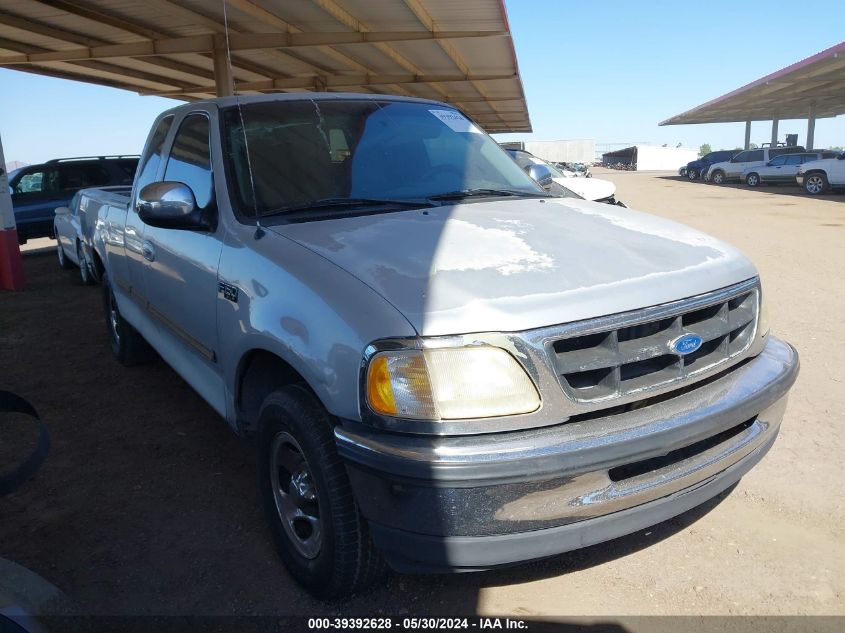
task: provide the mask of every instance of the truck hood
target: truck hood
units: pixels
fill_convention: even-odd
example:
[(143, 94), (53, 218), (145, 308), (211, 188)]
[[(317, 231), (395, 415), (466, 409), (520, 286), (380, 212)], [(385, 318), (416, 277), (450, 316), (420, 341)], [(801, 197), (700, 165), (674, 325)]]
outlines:
[(606, 180), (594, 178), (553, 178), (555, 182), (586, 199), (594, 201), (610, 197), (615, 194), (616, 187), (613, 182)]
[(672, 301), (718, 289), (756, 276), (754, 266), (735, 249), (688, 227), (613, 205), (563, 198), (506, 200), (445, 206), (438, 208), (270, 226), (272, 230), (323, 256), (370, 286), (397, 308), (421, 335), (444, 335), (496, 331), (518, 331), (606, 315)]

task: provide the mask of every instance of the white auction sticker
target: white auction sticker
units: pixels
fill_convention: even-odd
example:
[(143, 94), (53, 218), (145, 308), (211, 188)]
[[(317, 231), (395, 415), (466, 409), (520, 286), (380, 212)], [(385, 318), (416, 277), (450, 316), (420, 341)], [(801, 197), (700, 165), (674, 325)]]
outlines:
[(481, 131), (470, 121), (459, 112), (452, 110), (429, 110), (429, 112), (446, 124), (454, 131), (464, 133), (481, 133)]

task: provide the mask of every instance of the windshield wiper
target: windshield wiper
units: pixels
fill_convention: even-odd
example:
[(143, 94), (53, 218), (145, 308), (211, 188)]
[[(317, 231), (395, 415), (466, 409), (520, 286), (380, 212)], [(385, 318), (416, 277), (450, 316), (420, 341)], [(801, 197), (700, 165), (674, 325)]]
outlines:
[(517, 190), (482, 188), (459, 190), (428, 196), (428, 200), (442, 201), (443, 200), (457, 200), (475, 197), (495, 197), (499, 196), (518, 197), (553, 197), (546, 193), (521, 191)]
[(416, 208), (433, 206), (427, 199), (392, 199), (370, 198), (325, 198), (280, 208), (263, 213), (262, 217), (274, 215), (282, 215), (302, 211), (321, 210), (339, 208), (382, 206), (396, 206), (406, 208)]

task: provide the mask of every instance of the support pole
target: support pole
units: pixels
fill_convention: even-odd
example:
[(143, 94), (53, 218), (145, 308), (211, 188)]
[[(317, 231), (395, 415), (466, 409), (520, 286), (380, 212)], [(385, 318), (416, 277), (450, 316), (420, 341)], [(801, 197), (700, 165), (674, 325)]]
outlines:
[(745, 134), (744, 149), (746, 150), (750, 149), (751, 127), (751, 120), (746, 121)]
[(774, 116), (772, 121), (771, 140), (771, 147), (777, 147), (778, 132), (779, 116), (777, 111)]
[(15, 220), (7, 175), (5, 169), (5, 160), (2, 145), (2, 139), (0, 139), (0, 288), (10, 290), (23, 290), (25, 286), (21, 256), (15, 224)]
[(810, 104), (807, 125), (806, 150), (810, 150), (814, 148), (814, 133), (816, 117), (816, 102)]
[(233, 96), (233, 85), (231, 69), (229, 62), (227, 50), (225, 46), (221, 46), (216, 44), (213, 53), (213, 66), (216, 91), (217, 97), (229, 96)]

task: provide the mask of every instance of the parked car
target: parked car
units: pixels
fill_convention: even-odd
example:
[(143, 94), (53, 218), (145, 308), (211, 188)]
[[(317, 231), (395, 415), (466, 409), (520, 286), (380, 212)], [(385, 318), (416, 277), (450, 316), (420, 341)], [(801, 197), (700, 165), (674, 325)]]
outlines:
[[(561, 171), (545, 161), (524, 150), (508, 149), (505, 150), (524, 171), (528, 169), (533, 165), (541, 165), (550, 169), (553, 182), (557, 185), (576, 194), (582, 198), (589, 200), (611, 204), (625, 205), (615, 199), (616, 186), (613, 182), (592, 177), (588, 179), (575, 177), (574, 173), (568, 176), (566, 171)], [(566, 193), (557, 189), (555, 193), (564, 194)]]
[(687, 177), (687, 167), (685, 166), (681, 166), (678, 171), (678, 175), (681, 177)]
[(729, 161), (741, 151), (739, 150), (721, 150), (711, 152), (689, 163), (679, 171), (679, 175), (684, 176), (693, 181), (700, 179), (710, 166), (718, 162)]
[(812, 195), (818, 195), (826, 192), (832, 187), (845, 187), (845, 151), (834, 158), (826, 158), (802, 164), (799, 168), (796, 177), (796, 182), (804, 188), (806, 192)]
[(83, 188), (116, 185), (131, 185), (139, 156), (103, 156), (93, 157), (54, 159), (42, 164), (23, 167), (9, 174), (9, 182), (19, 243), (26, 243), (29, 238), (52, 237), (54, 212), (57, 207), (68, 207), (75, 193)]
[[(760, 279), (752, 263), (731, 246), (668, 220), (581, 199), (551, 197), (487, 135), (451, 105), (426, 100), (373, 94), (303, 93), (221, 98), (190, 103), (162, 113), (154, 122), (130, 197), (103, 203), (96, 226), (105, 248), (103, 287), (109, 339), (116, 358), (127, 366), (145, 360), (149, 343), (239, 434), (254, 437), (262, 499), (280, 555), (293, 576), (321, 597), (350, 593), (380, 577), (385, 562), (397, 571), (472, 571), (541, 558), (616, 538), (681, 514), (731, 487), (764, 456), (775, 440), (799, 363), (795, 349), (770, 334)], [(547, 165), (530, 166), (537, 182), (552, 176)]]
[(59, 267), (67, 269), (74, 265), (79, 268), (82, 283), (88, 285), (99, 281), (102, 270), (102, 248), (98, 254), (93, 247), (94, 235), (99, 207), (106, 195), (113, 194), (125, 197), (132, 191), (130, 186), (119, 186), (98, 189), (93, 197), (86, 196), (86, 190), (81, 190), (75, 194), (69, 205), (56, 208), (54, 221), (53, 234), (57, 241), (57, 252)]
[(750, 187), (755, 187), (762, 184), (795, 183), (795, 178), (801, 165), (808, 162), (826, 158), (836, 158), (836, 152), (806, 152), (808, 153), (784, 154), (771, 159), (764, 165), (760, 165), (744, 168), (741, 179)]
[(798, 146), (784, 146), (778, 147), (753, 149), (741, 151), (728, 161), (714, 163), (708, 168), (706, 180), (716, 184), (731, 181), (740, 181), (746, 168), (763, 165), (773, 158), (782, 154), (799, 153), (806, 152), (805, 148)]

